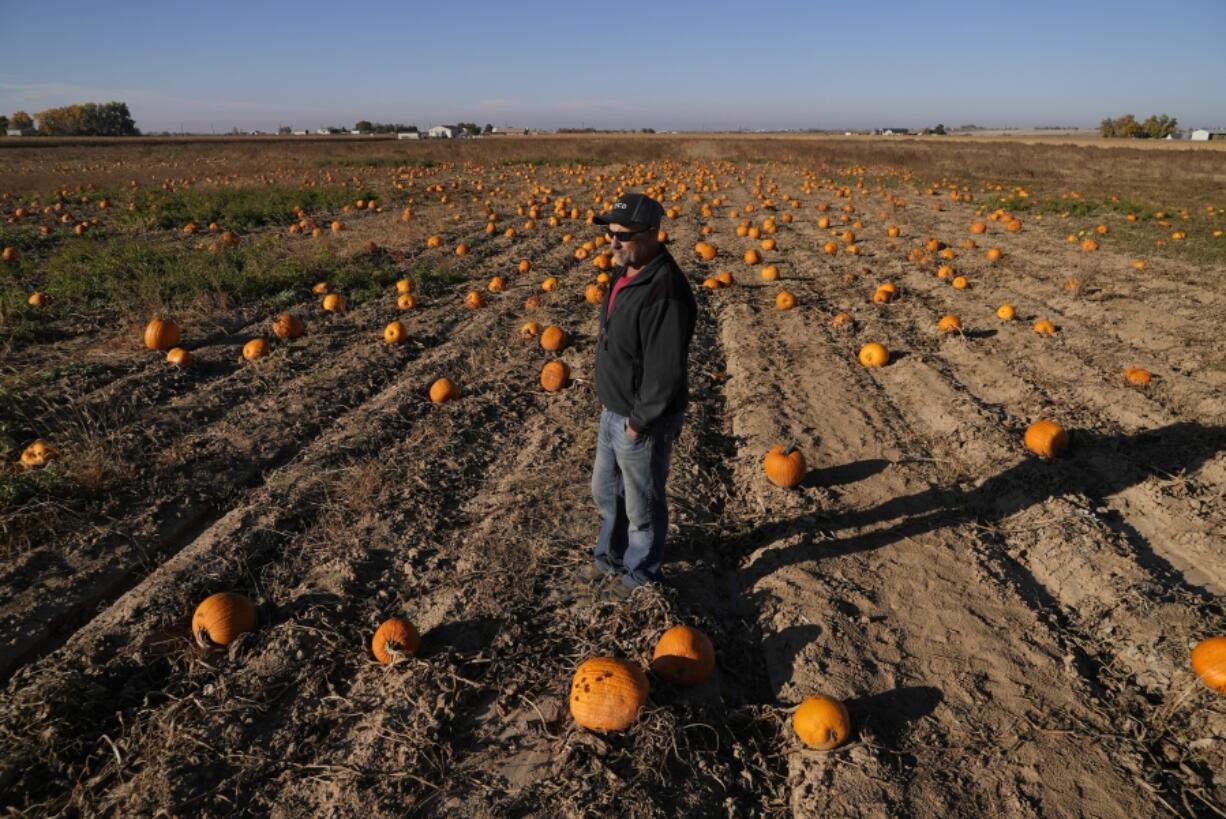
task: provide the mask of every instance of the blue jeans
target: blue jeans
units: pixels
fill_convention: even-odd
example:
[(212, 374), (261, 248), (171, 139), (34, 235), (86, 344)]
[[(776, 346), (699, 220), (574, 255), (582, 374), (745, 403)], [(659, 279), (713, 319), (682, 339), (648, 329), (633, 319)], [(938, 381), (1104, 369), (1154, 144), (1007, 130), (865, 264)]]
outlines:
[(623, 572), (623, 584), (632, 587), (663, 580), (662, 565), (668, 518), (665, 488), (673, 445), (682, 428), (683, 412), (657, 420), (650, 431), (632, 439), (626, 429), (627, 417), (606, 409), (601, 413), (592, 481), (592, 494), (602, 520), (594, 556), (597, 566), (606, 573)]

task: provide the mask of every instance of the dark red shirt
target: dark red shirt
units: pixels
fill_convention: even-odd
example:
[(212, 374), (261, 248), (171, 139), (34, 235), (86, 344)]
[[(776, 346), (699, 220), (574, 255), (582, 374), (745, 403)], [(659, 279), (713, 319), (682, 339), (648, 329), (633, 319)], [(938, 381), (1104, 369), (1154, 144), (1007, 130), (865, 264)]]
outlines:
[(631, 281), (631, 277), (623, 275), (615, 283), (609, 297), (606, 312), (606, 319), (611, 313), (616, 297), (622, 288)]

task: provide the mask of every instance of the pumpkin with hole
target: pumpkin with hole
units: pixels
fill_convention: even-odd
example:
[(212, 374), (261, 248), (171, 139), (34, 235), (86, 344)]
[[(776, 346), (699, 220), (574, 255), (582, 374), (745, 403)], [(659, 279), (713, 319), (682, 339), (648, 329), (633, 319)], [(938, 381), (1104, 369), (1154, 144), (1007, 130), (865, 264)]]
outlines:
[(792, 444), (786, 445), (777, 445), (770, 450), (765, 457), (763, 466), (766, 474), (771, 483), (782, 488), (792, 488), (798, 485), (805, 475), (807, 467), (803, 454)]
[(593, 657), (581, 663), (573, 676), (569, 699), (570, 714), (580, 726), (598, 732), (628, 730), (635, 722), (648, 697), (649, 684), (645, 674), (637, 665), (620, 659), (608, 657)]
[(58, 449), (41, 439), (37, 439), (23, 450), (20, 459), (22, 470), (28, 470), (44, 466), (51, 461), (59, 457)]
[(864, 366), (870, 368), (879, 368), (885, 366), (889, 360), (889, 352), (885, 346), (876, 342), (870, 342), (862, 347), (858, 355), (859, 362)]
[(1201, 641), (1191, 652), (1191, 663), (1194, 671), (1201, 680), (1212, 690), (1218, 693), (1226, 694), (1226, 636), (1214, 636)]
[(406, 294), (414, 292), (414, 281), (410, 278), (401, 278), (396, 283), (396, 291), (400, 294)]
[(1010, 321), (1014, 319), (1016, 314), (1015, 308), (1009, 304), (1004, 304), (996, 309), (996, 316), (1003, 321)]
[(475, 310), (484, 307), (486, 303), (484, 298), (480, 291), (473, 290), (468, 293), (465, 298), (464, 303), (467, 308), (471, 310)]
[(267, 341), (262, 338), (256, 338), (248, 341), (244, 346), (242, 350), (242, 359), (249, 361), (255, 361), (265, 356), (268, 351)]
[(1069, 448), (1069, 434), (1056, 422), (1045, 419), (1039, 419), (1032, 423), (1024, 433), (1024, 444), (1026, 448), (1043, 458), (1052, 458), (1059, 457)]
[(704, 241), (700, 241), (695, 245), (694, 249), (698, 256), (704, 261), (711, 261), (716, 257), (718, 252), (716, 247), (712, 244)]
[(290, 313), (282, 313), (273, 321), (272, 328), (273, 334), (282, 339), (293, 339), (301, 336), (304, 330), (302, 323), (297, 317)]
[(528, 321), (521, 325), (520, 330), (520, 337), (526, 340), (538, 337), (542, 331), (540, 324), (534, 321)]
[(178, 345), (180, 338), (180, 331), (178, 327), (173, 321), (161, 319), (154, 319), (148, 323), (144, 335), (144, 345), (151, 350), (166, 351)]
[(782, 290), (775, 296), (775, 305), (777, 310), (785, 311), (793, 309), (796, 305), (796, 298), (792, 293), (786, 290)]
[(564, 349), (568, 341), (567, 333), (559, 327), (551, 325), (545, 328), (540, 335), (540, 346), (545, 350), (551, 352), (556, 352)]
[(951, 281), (951, 285), (956, 289), (965, 289), (970, 285), (965, 276), (956, 276)]
[(653, 654), (651, 669), (657, 676), (674, 685), (685, 687), (700, 685), (710, 677), (715, 667), (715, 651), (710, 639), (698, 629), (679, 624), (667, 630), (658, 641)]
[(717, 273), (714, 277), (722, 287), (726, 287), (730, 286), (734, 283), (734, 279), (732, 273), (728, 271), (722, 271)]
[(441, 404), (457, 399), (462, 395), (459, 387), (447, 378), (440, 378), (434, 382), (430, 388), (429, 393), (430, 400), (436, 404)]
[(1055, 326), (1049, 319), (1040, 319), (1035, 322), (1032, 328), (1036, 334), (1047, 335), (1052, 335), (1057, 331)]
[(876, 289), (872, 298), (872, 302), (876, 304), (883, 304), (890, 303), (895, 298), (897, 290), (893, 289), (888, 289), (883, 286)]
[(410, 293), (400, 293), (397, 298), (397, 308), (404, 311), (415, 309), (417, 303), (414, 294)]
[(202, 648), (228, 645), (242, 634), (255, 629), (257, 620), (255, 606), (246, 596), (231, 592), (220, 592), (208, 597), (197, 606), (192, 619), (192, 633), (198, 645)]
[(959, 333), (963, 330), (958, 315), (949, 314), (942, 317), (939, 321), (937, 327), (938, 331), (944, 334), (954, 334)]
[(392, 617), (382, 623), (375, 632), (371, 645), (372, 654), (382, 664), (391, 665), (400, 660), (415, 655), (420, 646), (420, 635), (415, 626), (404, 618)]
[(402, 344), (407, 338), (407, 330), (401, 322), (397, 321), (391, 321), (385, 328), (383, 334), (383, 338), (386, 343), (393, 344)]
[(835, 315), (831, 320), (832, 327), (839, 330), (851, 330), (854, 326), (854, 319), (849, 313), (841, 312)]
[(793, 715), (792, 725), (797, 736), (808, 746), (817, 750), (830, 750), (843, 744), (850, 735), (851, 725), (849, 712), (843, 703), (835, 699), (822, 695), (805, 698)]
[(181, 347), (175, 347), (168, 352), (166, 360), (169, 364), (183, 368), (191, 366), (194, 362), (194, 359), (190, 352)]
[(339, 313), (344, 312), (347, 308), (347, 302), (344, 296), (338, 293), (330, 293), (324, 296), (322, 303), (322, 308), (327, 312)]
[(550, 392), (556, 392), (561, 390), (567, 385), (570, 375), (569, 366), (563, 361), (557, 359), (546, 363), (542, 368), (540, 376), (540, 383), (543, 389)]
[(1124, 380), (1129, 384), (1134, 386), (1145, 387), (1151, 383), (1152, 378), (1152, 374), (1146, 369), (1134, 367), (1127, 367), (1124, 372)]

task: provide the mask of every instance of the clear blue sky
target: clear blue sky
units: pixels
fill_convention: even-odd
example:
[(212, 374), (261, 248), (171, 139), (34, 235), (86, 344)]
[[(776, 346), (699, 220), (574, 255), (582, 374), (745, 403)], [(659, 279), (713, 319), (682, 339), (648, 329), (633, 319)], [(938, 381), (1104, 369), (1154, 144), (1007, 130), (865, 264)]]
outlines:
[(1106, 115), (1168, 113), (1185, 126), (1226, 126), (1226, 0), (1011, 2), (986, 1), (585, 3), (436, 0), (429, 2), (130, 2), (0, 1), (0, 112), (35, 111), (74, 102), (124, 100), (142, 130), (222, 131), (353, 124), (358, 119), (412, 123), (419, 126), (458, 121), (526, 126), (682, 129), (908, 126), (977, 124), (985, 126), (1095, 125)]

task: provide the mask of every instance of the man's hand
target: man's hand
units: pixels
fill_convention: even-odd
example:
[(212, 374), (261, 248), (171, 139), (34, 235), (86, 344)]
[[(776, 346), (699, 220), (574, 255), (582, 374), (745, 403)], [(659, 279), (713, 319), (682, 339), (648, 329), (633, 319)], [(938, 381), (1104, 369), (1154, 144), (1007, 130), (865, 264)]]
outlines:
[(631, 440), (635, 440), (642, 434), (637, 432), (628, 423), (625, 428), (627, 435)]

